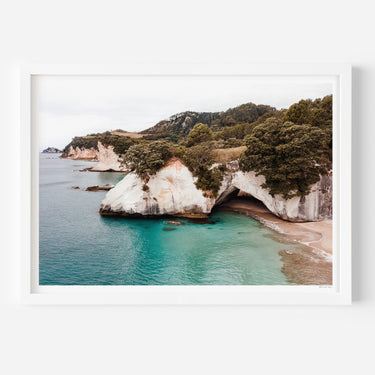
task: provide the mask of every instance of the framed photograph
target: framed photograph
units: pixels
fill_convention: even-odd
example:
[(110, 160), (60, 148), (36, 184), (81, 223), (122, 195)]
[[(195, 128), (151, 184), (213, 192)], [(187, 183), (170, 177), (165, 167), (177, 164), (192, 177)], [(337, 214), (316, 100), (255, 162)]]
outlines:
[(351, 67), (345, 64), (169, 65), (119, 65), (118, 66), (73, 65), (24, 66), (21, 75), (22, 117), (22, 234), (22, 302), (30, 304), (179, 304), (221, 305), (298, 304), (351, 304)]

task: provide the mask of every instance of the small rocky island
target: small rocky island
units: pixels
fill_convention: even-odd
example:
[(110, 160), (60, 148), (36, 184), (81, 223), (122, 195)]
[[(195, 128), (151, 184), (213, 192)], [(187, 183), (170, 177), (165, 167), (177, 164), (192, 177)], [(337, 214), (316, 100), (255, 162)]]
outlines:
[(62, 150), (57, 149), (59, 148), (52, 147), (48, 147), (41, 152), (43, 153), (62, 153)]

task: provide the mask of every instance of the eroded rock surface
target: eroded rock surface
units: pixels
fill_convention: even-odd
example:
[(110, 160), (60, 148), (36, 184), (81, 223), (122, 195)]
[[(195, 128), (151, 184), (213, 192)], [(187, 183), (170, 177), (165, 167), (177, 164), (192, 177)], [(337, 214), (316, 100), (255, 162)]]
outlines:
[(99, 172), (110, 171), (127, 171), (127, 168), (123, 165), (122, 165), (120, 160), (119, 155), (114, 152), (113, 146), (105, 146), (99, 141), (97, 146), (98, 150), (93, 148), (87, 149), (78, 147), (74, 148), (71, 145), (67, 154), (63, 155), (63, 157), (75, 160), (87, 160), (96, 161), (99, 163), (97, 165), (86, 170)]
[(215, 198), (207, 198), (203, 196), (203, 192), (195, 187), (195, 183), (196, 179), (185, 165), (178, 158), (171, 161), (155, 175), (151, 177), (147, 183), (148, 190), (144, 191), (145, 182), (134, 173), (130, 173), (111, 190), (106, 196), (101, 205), (100, 213), (104, 215), (116, 214), (125, 216), (136, 214), (146, 216), (163, 215), (167, 215), (189, 217), (207, 217), (211, 210), (215, 202)]
[(261, 186), (264, 182), (264, 176), (258, 176), (253, 172), (244, 172), (240, 171), (236, 162), (229, 163), (217, 198), (205, 197), (202, 191), (195, 187), (196, 178), (180, 160), (175, 158), (170, 161), (167, 165), (150, 178), (147, 184), (148, 189), (144, 189), (145, 182), (134, 173), (130, 173), (111, 190), (107, 194), (100, 207), (100, 214), (105, 215), (120, 215), (127, 216), (131, 215), (148, 216), (168, 215), (177, 216), (203, 218), (208, 216), (214, 206), (222, 203), (236, 191), (242, 191), (261, 201), (271, 212), (285, 220), (298, 222), (309, 221), (317, 221), (332, 218), (332, 178), (324, 175), (319, 182), (312, 186), (310, 194), (304, 197), (296, 197), (287, 200), (278, 195), (272, 197), (267, 190)]

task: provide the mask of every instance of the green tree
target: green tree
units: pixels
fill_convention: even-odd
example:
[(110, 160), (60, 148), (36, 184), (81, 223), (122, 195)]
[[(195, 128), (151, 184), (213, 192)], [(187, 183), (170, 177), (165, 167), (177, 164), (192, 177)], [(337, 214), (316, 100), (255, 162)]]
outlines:
[(276, 109), (267, 105), (257, 105), (253, 103), (246, 103), (233, 108), (231, 108), (221, 114), (219, 118), (212, 121), (212, 127), (216, 129), (222, 127), (234, 126), (240, 123), (251, 123), (255, 121), (260, 117), (267, 113), (272, 113), (276, 111)]
[(245, 144), (247, 148), (240, 157), (240, 168), (245, 171), (254, 171), (265, 176), (266, 181), (263, 187), (269, 188), (271, 195), (282, 194), (284, 198), (290, 198), (294, 196), (302, 196), (309, 193), (311, 185), (319, 181), (321, 174), (326, 174), (331, 167), (330, 158), (330, 150), (326, 133), (322, 130), (312, 125), (297, 125), (291, 122), (282, 123), (277, 118), (270, 118), (262, 124), (255, 127), (250, 135), (245, 138)]
[(199, 168), (206, 167), (210, 167), (214, 163), (214, 159), (211, 145), (208, 143), (203, 143), (186, 149), (183, 161), (193, 173), (198, 174)]
[(286, 113), (285, 116), (284, 121), (289, 121), (299, 125), (306, 124), (311, 124), (312, 119), (312, 115), (311, 100), (300, 100), (299, 102), (292, 105), (290, 107)]
[(216, 197), (220, 188), (223, 177), (223, 170), (222, 166), (218, 167), (212, 167), (214, 160), (211, 143), (203, 143), (186, 149), (183, 161), (197, 178), (196, 184), (197, 188), (203, 190), (205, 196), (211, 195)]
[(311, 124), (331, 131), (332, 125), (332, 94), (321, 99), (314, 100), (314, 107), (312, 111), (312, 119)]
[(212, 131), (206, 124), (198, 123), (193, 128), (188, 135), (186, 139), (186, 143), (187, 147), (190, 147), (199, 143), (210, 141), (213, 139), (213, 133)]
[(131, 146), (126, 153), (123, 161), (131, 170), (136, 172), (141, 178), (147, 181), (151, 175), (154, 175), (159, 169), (163, 167), (172, 156), (171, 145), (166, 141), (163, 140), (159, 141), (153, 141), (149, 143), (142, 143)]

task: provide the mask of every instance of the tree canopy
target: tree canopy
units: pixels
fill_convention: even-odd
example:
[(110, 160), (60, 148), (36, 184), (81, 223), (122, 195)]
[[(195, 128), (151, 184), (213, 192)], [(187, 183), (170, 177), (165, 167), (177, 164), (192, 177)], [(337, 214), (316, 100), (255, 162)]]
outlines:
[(213, 134), (212, 130), (208, 127), (208, 125), (201, 123), (197, 123), (193, 128), (188, 135), (186, 139), (186, 143), (187, 147), (190, 147), (199, 143), (210, 141), (213, 139)]
[(146, 180), (152, 175), (154, 175), (159, 169), (163, 167), (172, 156), (172, 149), (170, 143), (162, 140), (146, 143), (142, 143), (131, 146), (124, 156), (123, 162), (128, 165), (131, 170), (136, 172), (140, 177)]
[(321, 99), (317, 99), (313, 101), (309, 99), (307, 100), (301, 100), (297, 103), (290, 106), (285, 115), (284, 121), (290, 121), (296, 124), (300, 125), (305, 124), (310, 124), (322, 128), (332, 127), (332, 94)]
[(142, 142), (141, 140), (124, 136), (114, 135), (107, 131), (108, 132), (92, 134), (86, 136), (74, 137), (70, 143), (64, 148), (63, 152), (67, 153), (70, 147), (76, 148), (76, 147), (89, 149), (92, 148), (96, 150), (98, 149), (97, 145), (100, 141), (103, 145), (107, 146), (111, 145), (114, 149), (114, 152), (120, 155), (125, 154), (129, 147), (135, 144)]
[[(197, 178), (196, 187), (204, 191), (204, 195), (212, 194), (212, 196), (216, 197), (220, 188), (223, 178), (224, 166), (212, 167), (214, 160), (212, 149), (212, 145), (208, 142), (206, 142), (187, 148), (185, 153), (183, 156), (183, 160), (193, 174)], [(208, 190), (210, 193), (206, 194)]]
[(271, 118), (254, 128), (250, 135), (245, 138), (245, 144), (247, 148), (240, 157), (240, 168), (245, 171), (254, 171), (265, 176), (266, 181), (263, 187), (269, 188), (271, 195), (282, 194), (284, 198), (290, 198), (297, 195), (302, 196), (308, 194), (311, 185), (319, 181), (321, 174), (326, 174), (331, 167), (330, 156), (331, 151), (325, 131), (313, 125), (298, 125), (289, 121), (283, 122), (276, 118)]

